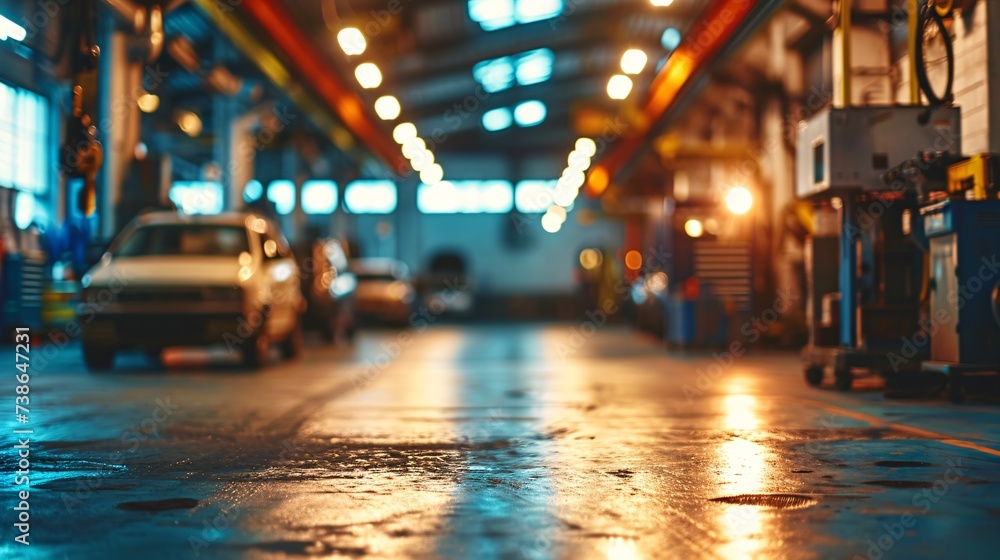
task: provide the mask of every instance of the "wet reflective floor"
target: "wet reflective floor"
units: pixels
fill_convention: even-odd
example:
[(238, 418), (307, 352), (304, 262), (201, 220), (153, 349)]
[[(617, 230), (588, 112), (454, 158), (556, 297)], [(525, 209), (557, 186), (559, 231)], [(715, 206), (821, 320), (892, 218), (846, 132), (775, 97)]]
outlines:
[[(301, 361), (250, 372), (196, 352), (167, 354), (168, 369), (151, 368), (140, 355), (123, 358), (116, 373), (93, 375), (80, 371), (78, 348), (36, 355), (32, 388), (31, 547), (12, 543), (13, 486), (3, 485), (3, 558), (609, 558), (995, 558), (995, 537), (1000, 525), (1000, 406), (986, 402), (954, 406), (942, 400), (886, 400), (874, 389), (846, 394), (805, 387), (795, 354), (673, 354), (627, 330), (535, 325), (531, 326), (435, 327), (418, 332), (369, 334), (350, 349), (312, 349)], [(8, 431), (5, 449), (17, 443)], [(2, 386), (13, 395), (12, 379)]]

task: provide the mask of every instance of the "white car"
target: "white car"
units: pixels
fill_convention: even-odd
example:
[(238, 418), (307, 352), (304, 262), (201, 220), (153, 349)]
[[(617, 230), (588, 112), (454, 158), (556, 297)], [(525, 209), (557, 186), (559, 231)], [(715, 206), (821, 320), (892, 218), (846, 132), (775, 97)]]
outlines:
[(111, 369), (117, 351), (136, 348), (157, 359), (165, 347), (221, 344), (241, 355), (248, 366), (266, 364), (271, 343), (280, 343), (283, 356), (291, 359), (301, 352), (301, 316), (306, 304), (301, 292), (298, 267), (286, 241), (274, 222), (253, 214), (230, 213), (213, 216), (186, 216), (171, 212), (153, 212), (139, 216), (122, 231), (99, 261), (81, 280), (83, 288), (79, 312), (84, 360), (89, 370)]

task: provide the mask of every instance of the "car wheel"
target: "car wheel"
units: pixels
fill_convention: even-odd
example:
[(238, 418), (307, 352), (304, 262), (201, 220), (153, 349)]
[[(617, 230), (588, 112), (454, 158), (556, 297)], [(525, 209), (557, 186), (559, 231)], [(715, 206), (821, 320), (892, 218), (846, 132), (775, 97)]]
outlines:
[(303, 348), (303, 335), (301, 321), (300, 319), (281, 345), (281, 353), (283, 358), (290, 360), (296, 359), (301, 356)]
[(835, 370), (835, 387), (841, 391), (850, 391), (852, 387), (854, 379), (854, 375), (850, 368), (839, 368)]
[(805, 368), (805, 378), (808, 385), (816, 388), (822, 384), (824, 376), (824, 368), (816, 365), (811, 365)]
[(263, 367), (269, 361), (270, 341), (268, 336), (262, 332), (246, 340), (242, 349), (244, 366), (255, 368)]
[(83, 358), (85, 365), (89, 371), (106, 371), (112, 369), (114, 364), (115, 350), (110, 347), (97, 346), (85, 343), (82, 348)]
[(338, 322), (335, 316), (327, 320), (323, 328), (323, 339), (327, 344), (334, 345), (337, 343), (338, 333)]

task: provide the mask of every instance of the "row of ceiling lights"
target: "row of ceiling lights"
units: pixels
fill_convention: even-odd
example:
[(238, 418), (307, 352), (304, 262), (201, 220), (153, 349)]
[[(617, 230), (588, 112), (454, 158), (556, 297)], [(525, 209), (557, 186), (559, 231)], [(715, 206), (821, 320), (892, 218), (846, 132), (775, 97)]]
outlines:
[(548, 209), (542, 219), (541, 224), (544, 230), (550, 233), (555, 233), (560, 230), (567, 217), (567, 209), (573, 206), (585, 181), (586, 174), (597, 151), (597, 146), (594, 140), (587, 138), (581, 138), (576, 141), (575, 149), (569, 154), (567, 165), (556, 185), (553, 195), (553, 203)]
[[(543, 229), (551, 233), (557, 233), (566, 219), (566, 209), (574, 203), (586, 179), (586, 173), (596, 152), (596, 143), (590, 138), (580, 138), (576, 144), (576, 148), (570, 155), (567, 166), (558, 182), (554, 195), (554, 203), (548, 210), (542, 220)], [(623, 55), (620, 62), (621, 74), (615, 74), (608, 80), (607, 91), (609, 97), (615, 100), (625, 100), (633, 89), (632, 76), (641, 74), (648, 64), (648, 55), (641, 49), (629, 49)], [(661, 42), (666, 50), (671, 51), (679, 45), (681, 38), (680, 33), (674, 28), (669, 28), (663, 32)], [(664, 7), (672, 5), (673, 0), (650, 0), (654, 7)]]
[[(419, 137), (416, 126), (412, 123), (404, 122), (396, 126), (393, 131), (393, 138), (402, 148), (402, 153), (409, 160), (413, 170), (419, 173), (420, 180), (424, 183), (430, 185), (438, 184), (444, 180), (444, 171), (441, 165), (435, 162), (435, 157), (432, 151), (428, 149), (425, 141)], [(341, 30), (337, 38), (343, 52), (349, 56), (358, 56), (365, 52), (367, 45), (364, 35), (357, 28), (349, 27)], [(377, 65), (370, 62), (365, 62), (358, 65), (355, 70), (355, 77), (363, 89), (376, 89), (383, 83), (382, 75)], [(390, 95), (384, 95), (375, 100), (374, 107), (375, 112), (382, 120), (393, 121), (399, 118), (402, 109), (397, 97)]]

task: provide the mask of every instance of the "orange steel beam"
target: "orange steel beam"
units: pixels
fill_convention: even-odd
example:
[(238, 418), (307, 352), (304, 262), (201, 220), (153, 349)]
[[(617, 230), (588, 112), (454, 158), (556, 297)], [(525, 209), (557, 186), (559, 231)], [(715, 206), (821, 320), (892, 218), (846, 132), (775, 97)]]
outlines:
[(340, 118), (349, 130), (395, 173), (405, 176), (409, 171), (409, 166), (393, 139), (382, 129), (376, 116), (370, 111), (361, 98), (324, 59), (277, 0), (245, 0), (242, 4), (242, 10), (253, 22), (269, 34), (277, 47), (281, 49), (298, 71), (300, 78), (307, 82)]
[(693, 84), (700, 74), (716, 57), (748, 17), (759, 0), (716, 0), (706, 11), (701, 21), (692, 27), (682, 44), (676, 49), (653, 80), (646, 98), (638, 116), (632, 120), (629, 128), (609, 152), (590, 170), (585, 193), (594, 198), (602, 195), (616, 176), (647, 141), (652, 130), (678, 101), (682, 93)]

